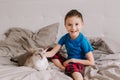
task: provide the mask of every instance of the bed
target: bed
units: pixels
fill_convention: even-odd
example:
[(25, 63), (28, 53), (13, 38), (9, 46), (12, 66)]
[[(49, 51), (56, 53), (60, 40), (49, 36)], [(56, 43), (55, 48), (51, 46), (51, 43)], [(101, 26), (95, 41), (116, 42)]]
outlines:
[[(16, 63), (9, 60), (12, 58), (20, 58), (18, 57), (26, 53), (26, 49), (32, 47), (42, 47), (44, 48), (49, 47), (53, 47), (56, 43), (59, 25), (59, 23), (53, 23), (55, 24), (51, 24), (42, 28), (36, 32), (33, 32), (27, 29), (20, 28), (16, 27), (8, 29), (3, 35), (4, 36), (2, 40), (0, 40), (0, 80), (73, 80), (72, 78), (64, 74), (64, 72), (60, 71), (53, 63), (49, 62), (50, 66), (50, 70), (38, 71), (32, 68), (24, 66), (18, 66), (18, 63)], [(84, 77), (85, 80), (119, 80), (120, 78), (119, 73), (120, 75), (120, 45), (117, 43), (107, 38), (89, 37), (88, 38), (90, 41), (95, 50), (93, 52), (95, 60), (96, 65), (94, 66), (88, 66), (85, 68)], [(66, 56), (66, 52), (65, 48), (62, 48), (61, 51), (62, 54), (63, 52), (63, 56)]]

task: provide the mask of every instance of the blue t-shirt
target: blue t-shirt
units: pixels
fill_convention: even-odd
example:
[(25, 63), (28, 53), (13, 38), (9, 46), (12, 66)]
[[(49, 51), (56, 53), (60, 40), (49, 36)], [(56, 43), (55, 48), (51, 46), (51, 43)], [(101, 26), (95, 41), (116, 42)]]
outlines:
[(68, 59), (74, 58), (79, 59), (86, 59), (86, 54), (91, 51), (93, 50), (93, 49), (90, 43), (85, 36), (81, 33), (80, 33), (78, 37), (72, 40), (70, 37), (69, 33), (68, 33), (63, 36), (61, 38), (58, 42), (59, 45), (63, 46), (65, 43), (66, 51), (67, 49)]

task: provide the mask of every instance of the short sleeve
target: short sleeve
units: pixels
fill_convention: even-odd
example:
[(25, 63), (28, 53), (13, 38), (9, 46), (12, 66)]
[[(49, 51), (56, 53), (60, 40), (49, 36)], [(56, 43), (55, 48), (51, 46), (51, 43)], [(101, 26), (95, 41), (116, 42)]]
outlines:
[(66, 39), (66, 35), (62, 36), (58, 42), (59, 45), (63, 46), (65, 43)]
[(89, 52), (94, 50), (92, 46), (89, 41), (85, 38), (82, 42), (82, 48), (84, 53), (87, 54)]

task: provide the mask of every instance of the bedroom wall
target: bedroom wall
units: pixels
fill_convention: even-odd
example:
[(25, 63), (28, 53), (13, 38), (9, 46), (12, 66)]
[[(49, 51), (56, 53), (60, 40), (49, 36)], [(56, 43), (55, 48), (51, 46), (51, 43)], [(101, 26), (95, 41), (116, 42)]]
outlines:
[(62, 34), (66, 32), (64, 29), (64, 25), (63, 22), (65, 14), (71, 9), (78, 9), (83, 15), (85, 23), (85, 26), (82, 32), (89, 36), (106, 36), (115, 40), (115, 41), (120, 43), (120, 36), (119, 38), (120, 30), (119, 32), (120, 26), (120, 8), (119, 10), (120, 4), (119, 6), (120, 0), (0, 0), (0, 37), (2, 37), (2, 35), (8, 28), (13, 27), (20, 27), (36, 31), (41, 28), (45, 26), (53, 23), (58, 22), (60, 23), (59, 34)]

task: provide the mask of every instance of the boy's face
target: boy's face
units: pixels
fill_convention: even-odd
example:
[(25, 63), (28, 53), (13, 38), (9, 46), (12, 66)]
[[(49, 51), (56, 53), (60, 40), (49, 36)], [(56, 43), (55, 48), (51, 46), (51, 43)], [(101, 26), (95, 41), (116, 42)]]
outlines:
[(66, 19), (65, 24), (66, 29), (70, 35), (72, 37), (70, 38), (74, 38), (73, 39), (77, 37), (82, 29), (82, 28), (84, 24), (80, 17), (74, 16), (72, 17), (70, 17)]

